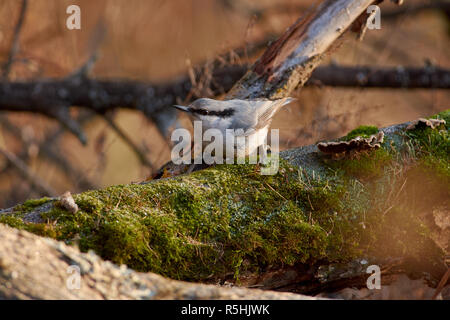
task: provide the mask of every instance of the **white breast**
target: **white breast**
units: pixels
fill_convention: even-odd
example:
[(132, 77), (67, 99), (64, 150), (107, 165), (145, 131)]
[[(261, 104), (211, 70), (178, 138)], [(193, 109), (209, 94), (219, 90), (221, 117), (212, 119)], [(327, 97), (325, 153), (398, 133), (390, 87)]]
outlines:
[(260, 146), (265, 145), (268, 132), (268, 126), (260, 129), (256, 130), (250, 134), (245, 136), (234, 136), (235, 141), (235, 145), (236, 155), (241, 157), (250, 155), (257, 152), (257, 148)]
[[(241, 157), (245, 157), (257, 152), (258, 146), (265, 145), (268, 132), (268, 126), (262, 128), (257, 130), (253, 130), (251, 133), (247, 132), (240, 132), (237, 130), (231, 134), (226, 130), (230, 125), (231, 119), (229, 118), (222, 119), (217, 117), (212, 118), (202, 122), (202, 126), (203, 132), (209, 129), (214, 129), (218, 130), (222, 133), (223, 149), (224, 160), (226, 157), (227, 143), (234, 140), (234, 156)], [(212, 142), (209, 141), (203, 141), (203, 149)]]

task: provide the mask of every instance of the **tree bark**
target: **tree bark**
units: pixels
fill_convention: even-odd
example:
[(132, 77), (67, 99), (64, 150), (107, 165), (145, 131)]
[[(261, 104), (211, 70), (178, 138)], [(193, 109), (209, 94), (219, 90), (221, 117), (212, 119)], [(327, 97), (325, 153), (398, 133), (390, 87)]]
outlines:
[[(142, 273), (136, 272), (124, 266), (118, 266), (103, 260), (93, 253), (80, 253), (78, 249), (50, 239), (39, 237), (27, 232), (14, 229), (0, 225), (0, 299), (139, 299), (266, 299), (311, 300), (315, 298), (302, 295), (240, 288), (227, 288), (211, 285), (195, 284), (167, 279), (152, 273)], [(80, 272), (79, 282), (77, 276), (77, 268)]]

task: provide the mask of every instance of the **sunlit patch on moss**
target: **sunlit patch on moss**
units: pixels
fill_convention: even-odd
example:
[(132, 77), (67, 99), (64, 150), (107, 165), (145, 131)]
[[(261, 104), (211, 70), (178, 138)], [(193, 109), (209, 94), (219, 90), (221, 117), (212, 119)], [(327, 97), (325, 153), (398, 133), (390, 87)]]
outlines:
[(26, 201), (22, 204), (15, 207), (14, 210), (20, 212), (24, 213), (29, 212), (36, 208), (37, 207), (42, 205), (52, 200), (51, 198), (43, 197), (44, 198), (36, 199), (31, 199)]
[(19, 229), (23, 229), (41, 236), (49, 237), (52, 238), (56, 238), (57, 236), (53, 229), (53, 226), (45, 223), (28, 223), (23, 221), (19, 212), (14, 214), (0, 215), (0, 223), (6, 224), (12, 227)]
[(443, 179), (450, 186), (450, 141), (449, 137), (450, 121), (450, 110), (445, 110), (432, 118), (442, 119), (446, 121), (446, 124), (435, 129), (427, 128), (417, 128), (413, 130), (407, 131), (407, 136), (411, 139), (416, 155), (420, 160), (424, 167), (435, 173)]
[(372, 135), (377, 134), (379, 130), (376, 126), (372, 126), (362, 125), (357, 128), (349, 132), (344, 138), (344, 140), (348, 141), (353, 139), (357, 137), (368, 138)]
[(359, 154), (355, 157), (351, 159), (342, 159), (337, 161), (331, 160), (327, 162), (330, 167), (341, 170), (349, 177), (353, 177), (365, 179), (371, 179), (379, 177), (384, 174), (384, 168), (389, 165), (392, 161), (393, 157), (391, 153), (384, 148), (380, 148), (380, 149), (369, 152), (363, 152)]
[(0, 223), (6, 224), (10, 226), (15, 228), (22, 229), (24, 228), (25, 224), (22, 220), (20, 216), (13, 215), (7, 214), (8, 215), (2, 214), (4, 215), (0, 215)]

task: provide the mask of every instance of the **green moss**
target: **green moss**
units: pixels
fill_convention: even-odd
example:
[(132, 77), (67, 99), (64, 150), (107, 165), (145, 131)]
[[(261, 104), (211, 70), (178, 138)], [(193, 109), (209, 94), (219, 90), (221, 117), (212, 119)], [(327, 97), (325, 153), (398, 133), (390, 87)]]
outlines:
[(385, 148), (381, 148), (371, 152), (363, 152), (353, 158), (346, 158), (338, 161), (330, 160), (327, 162), (329, 166), (335, 169), (342, 170), (347, 177), (354, 178), (359, 178), (367, 180), (383, 176), (385, 167), (390, 165), (393, 160), (393, 156), (392, 151), (386, 150)]
[(355, 138), (359, 136), (363, 138), (367, 138), (371, 136), (372, 135), (377, 134), (379, 130), (376, 126), (372, 126), (362, 125), (357, 128), (349, 132), (344, 138), (344, 140), (350, 140)]
[(450, 109), (446, 110), (445, 110), (429, 118), (440, 119), (445, 120), (446, 122), (445, 126), (447, 130), (450, 128)]
[(24, 229), (30, 232), (34, 233), (38, 235), (52, 238), (56, 238), (56, 235), (54, 231), (53, 227), (48, 224), (44, 223), (28, 223), (24, 222), (21, 218), (22, 213), (16, 213), (13, 215), (0, 215), (0, 223), (6, 224), (12, 227), (19, 229)]
[[(373, 179), (382, 175), (385, 167), (391, 163), (392, 159), (392, 149), (388, 148), (386, 142), (383, 148), (376, 150), (358, 153), (351, 157), (347, 156), (340, 160), (329, 160), (325, 162), (331, 169), (343, 171), (344, 175), (351, 178)], [(357, 137), (367, 138), (378, 133), (379, 129), (375, 126), (362, 125), (351, 131), (344, 137), (339, 140), (349, 141)]]
[(44, 198), (36, 199), (31, 199), (26, 201), (22, 204), (15, 207), (14, 210), (20, 212), (26, 213), (31, 211), (37, 207), (38, 207), (52, 200), (51, 198), (43, 197)]
[(22, 229), (24, 228), (25, 224), (20, 217), (16, 216), (8, 215), (0, 215), (0, 223), (6, 224), (10, 226), (15, 228)]
[[(84, 251), (91, 249), (104, 258), (119, 264), (123, 263), (138, 271), (152, 271), (175, 279), (201, 280), (233, 273), (237, 279), (242, 272), (257, 272), (270, 266), (277, 267), (299, 263), (333, 262), (346, 261), (364, 252), (375, 252), (386, 241), (393, 240), (393, 249), (420, 256), (420, 249), (408, 249), (411, 241), (425, 241), (424, 233), (414, 208), (408, 207), (408, 199), (400, 201), (399, 190), (406, 189), (404, 175), (412, 167), (421, 165), (430, 156), (437, 161), (448, 161), (448, 134), (437, 131), (405, 134), (416, 153), (413, 159), (409, 154), (406, 167), (405, 155), (387, 142), (380, 149), (351, 160), (323, 161), (320, 172), (294, 167), (282, 159), (278, 175), (262, 176), (257, 165), (219, 165), (187, 175), (153, 182), (143, 185), (121, 185), (74, 195), (74, 199), (80, 209), (75, 215), (56, 206), (41, 216), (48, 224), (26, 224), (19, 218), (24, 214), (19, 210), (8, 216), (0, 216), (0, 222), (77, 245)], [(30, 202), (22, 205), (21, 210), (29, 211), (41, 202)], [(390, 226), (390, 232), (383, 232), (383, 224), (397, 224)], [(406, 231), (400, 224), (411, 220)], [(374, 134), (373, 126), (369, 128), (363, 132)]]
[(450, 141), (449, 137), (450, 121), (450, 110), (445, 110), (432, 118), (442, 119), (446, 121), (446, 125), (441, 125), (440, 128), (435, 129), (427, 128), (417, 128), (407, 132), (407, 136), (411, 139), (415, 155), (420, 161), (430, 172), (434, 172), (450, 186)]
[[(56, 206), (41, 217), (48, 222), (47, 229), (37, 230), (36, 225), (20, 223), (17, 218), (14, 226), (71, 243), (78, 243), (82, 251), (93, 249), (104, 258), (117, 263), (124, 263), (137, 270), (152, 271), (178, 279), (203, 279), (211, 275), (231, 273), (238, 275), (244, 271), (255, 271), (270, 265), (291, 265), (298, 262), (315, 261), (326, 257), (327, 252), (337, 252), (332, 248), (345, 248), (345, 239), (327, 236), (327, 232), (331, 227), (329, 218), (339, 204), (340, 187), (308, 177), (309, 183), (299, 179), (298, 171), (282, 160), (279, 174), (272, 176), (262, 176), (255, 165), (221, 165), (189, 175), (142, 185), (125, 185), (109, 187), (103, 190), (85, 192), (73, 197), (81, 210), (74, 215)], [(12, 220), (1, 221), (13, 225)], [(340, 258), (337, 253), (332, 259)]]

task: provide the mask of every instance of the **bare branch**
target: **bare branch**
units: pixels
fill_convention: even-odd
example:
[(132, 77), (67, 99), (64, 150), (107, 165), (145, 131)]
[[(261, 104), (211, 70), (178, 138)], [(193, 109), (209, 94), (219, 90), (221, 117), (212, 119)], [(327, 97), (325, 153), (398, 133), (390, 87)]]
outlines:
[(132, 150), (136, 155), (140, 161), (142, 165), (143, 165), (151, 169), (152, 173), (155, 169), (155, 168), (151, 162), (145, 154), (145, 153), (138, 145), (134, 143), (130, 137), (115, 123), (111, 115), (110, 114), (106, 114), (105, 113), (104, 118), (108, 124), (120, 137)]
[[(102, 114), (118, 108), (125, 108), (139, 110), (149, 117), (171, 105), (177, 103), (177, 98), (183, 100), (191, 91), (191, 82), (187, 76), (170, 83), (156, 84), (118, 79), (104, 80), (98, 80), (87, 78), (82, 81), (58, 80), (45, 80), (34, 82), (16, 82), (0, 84), (0, 110), (15, 111), (25, 111), (38, 113), (53, 117), (63, 110), (68, 110), (68, 106), (74, 105), (95, 111)], [(450, 70), (435, 67), (415, 68), (411, 67), (385, 68), (339, 66), (332, 65), (325, 67), (318, 67), (309, 80), (308, 85), (320, 84), (326, 86), (396, 88), (432, 88), (449, 89)], [(248, 66), (231, 65), (212, 70), (211, 89), (213, 94), (217, 95), (230, 89), (235, 81), (244, 75)], [(197, 98), (194, 93), (192, 99)], [(52, 107), (59, 104), (61, 107)]]
[(59, 121), (63, 126), (76, 136), (83, 145), (87, 145), (87, 139), (78, 122), (71, 117), (69, 108), (62, 105), (61, 106), (48, 108), (47, 116), (52, 117)]
[[(55, 149), (57, 141), (66, 130), (59, 128), (46, 134), (42, 141), (33, 140), (29, 141), (29, 144), (36, 144), (40, 156), (44, 157), (58, 166), (68, 177), (74, 181), (76, 186), (82, 190), (86, 190), (95, 188), (96, 184), (85, 176), (85, 173), (73, 167), (65, 155)], [(4, 129), (8, 131), (13, 135), (17, 137), (21, 136), (20, 130), (5, 117), (0, 117), (0, 123)], [(95, 114), (89, 113), (89, 114), (78, 117), (77, 120), (80, 124), (84, 124), (93, 118)], [(17, 156), (25, 163), (28, 161), (29, 156), (27, 151), (24, 151)], [(9, 169), (14, 167), (9, 161), (6, 166), (0, 170), (0, 173), (6, 173)]]
[(388, 68), (376, 67), (356, 67), (331, 65), (327, 67), (317, 68), (314, 72), (309, 82), (315, 84), (319, 83), (323, 85), (341, 87), (390, 88), (406, 88), (410, 89), (425, 88), (430, 88), (450, 89), (450, 70), (440, 68), (433, 66), (429, 66), (421, 68), (407, 67)]
[(3, 66), (3, 79), (7, 79), (9, 75), (11, 67), (14, 61), (15, 56), (19, 50), (19, 40), (20, 32), (21, 32), (25, 17), (26, 9), (27, 11), (28, 0), (22, 0), (21, 10), (20, 12), (18, 21), (15, 27), (12, 43), (8, 58), (7, 59)]
[[(274, 14), (283, 14), (302, 13), (309, 9), (310, 6), (306, 4), (288, 3), (287, 4), (277, 3), (274, 5), (258, 7), (259, 6), (251, 7), (247, 6), (239, 2), (233, 3), (227, 3), (230, 1), (223, 1), (226, 9), (232, 10), (236, 14), (242, 13), (248, 16), (256, 15), (258, 17), (267, 18)], [(394, 19), (406, 14), (411, 15), (416, 14), (425, 10), (441, 10), (447, 13), (450, 13), (450, 2), (447, 0), (417, 1), (410, 1), (406, 3), (402, 0), (393, 0), (399, 5), (399, 8), (390, 10), (387, 9), (383, 11), (383, 19)]]
[(13, 165), (22, 176), (25, 179), (31, 184), (33, 188), (37, 190), (43, 195), (49, 196), (53, 196), (57, 194), (49, 185), (32, 172), (32, 170), (20, 159), (12, 153), (5, 149), (0, 148), (0, 154), (5, 157), (6, 160)]
[[(146, 299), (254, 299), (294, 299), (317, 300), (318, 298), (297, 294), (232, 287), (230, 288), (213, 285), (197, 284), (167, 279), (157, 274), (137, 272), (124, 266), (120, 267), (104, 260), (92, 253), (81, 253), (76, 246), (69, 246), (62, 242), (43, 238), (24, 231), (13, 229), (0, 224), (0, 279), (0, 299)], [(84, 267), (80, 280), (83, 284), (79, 290), (72, 290), (67, 285), (66, 278), (60, 275), (66, 274), (68, 269), (74, 266)]]

